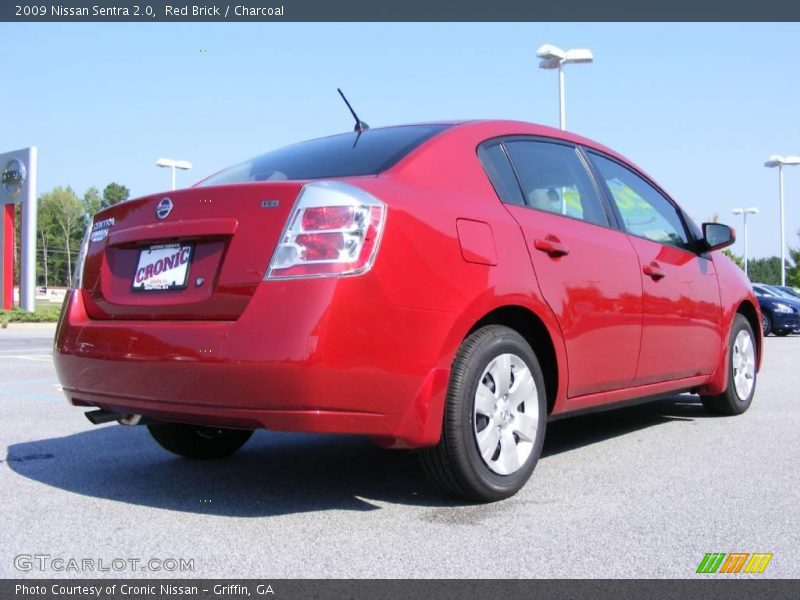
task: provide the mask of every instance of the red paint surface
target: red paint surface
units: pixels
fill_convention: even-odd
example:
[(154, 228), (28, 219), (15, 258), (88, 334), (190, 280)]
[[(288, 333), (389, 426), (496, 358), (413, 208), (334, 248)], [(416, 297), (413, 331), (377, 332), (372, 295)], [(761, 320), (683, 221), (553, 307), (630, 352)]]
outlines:
[[(515, 133), (567, 139), (619, 156), (597, 144), (565, 132), (529, 124), (497, 121), (460, 124), (426, 142), (381, 176), (347, 178), (387, 204), (386, 226), (372, 270), (357, 276), (262, 281), (276, 243), (303, 182), (258, 183), (180, 190), (169, 194), (175, 208), (167, 220), (158, 223), (154, 208), (163, 195), (148, 196), (106, 209), (95, 218), (116, 220), (107, 238), (90, 244), (82, 289), (69, 294), (57, 334), (55, 364), (66, 393), (73, 402), (171, 420), (239, 427), (369, 434), (388, 446), (423, 446), (438, 442), (449, 370), (458, 346), (476, 324), (494, 311), (512, 306), (540, 322), (555, 352), (557, 381), (551, 413), (563, 413), (650, 394), (697, 387), (715, 394), (725, 385), (727, 337), (736, 312), (744, 304), (758, 307), (746, 282), (719, 252), (709, 259), (627, 235), (623, 232), (525, 208), (501, 204), (476, 156), (476, 146), (486, 139)], [(130, 290), (139, 249), (149, 243), (193, 243), (194, 253), (186, 290), (145, 293)], [(655, 282), (642, 267), (654, 262), (667, 276)], [(263, 197), (281, 201), (278, 208), (260, 208)]]

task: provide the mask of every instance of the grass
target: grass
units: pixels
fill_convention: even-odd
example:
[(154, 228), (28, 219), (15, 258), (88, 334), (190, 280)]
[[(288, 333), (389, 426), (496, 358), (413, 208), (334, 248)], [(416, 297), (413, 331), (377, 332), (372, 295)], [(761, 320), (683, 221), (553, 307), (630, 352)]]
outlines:
[(0, 311), (0, 327), (6, 328), (10, 322), (34, 323), (41, 322), (56, 322), (59, 317), (61, 309), (61, 304), (41, 303), (37, 303), (35, 312), (29, 312), (23, 311), (16, 307), (9, 311)]

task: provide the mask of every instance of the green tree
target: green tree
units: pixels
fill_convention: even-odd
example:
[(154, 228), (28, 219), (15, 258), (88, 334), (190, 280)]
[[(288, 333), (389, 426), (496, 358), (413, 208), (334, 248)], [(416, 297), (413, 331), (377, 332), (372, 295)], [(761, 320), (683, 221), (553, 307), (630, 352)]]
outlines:
[(749, 278), (752, 282), (772, 285), (776, 285), (780, 284), (781, 277), (780, 264), (780, 257), (774, 257), (751, 259), (749, 260), (748, 269)]
[(72, 276), (72, 266), (74, 250), (80, 243), (84, 228), (84, 207), (82, 202), (71, 188), (72, 187), (55, 187), (51, 192), (42, 195), (39, 200), (39, 216), (47, 229), (42, 230), (44, 238), (49, 240), (48, 249), (63, 252), (63, 260), (65, 264), (66, 276), (64, 283), (68, 284)]
[(88, 217), (91, 217), (98, 212), (104, 207), (103, 202), (103, 198), (100, 194), (99, 190), (92, 185), (85, 193), (83, 197), (83, 203), (85, 212)]
[(37, 276), (42, 279), (45, 287), (49, 286), (50, 281), (48, 268), (51, 249), (50, 245), (50, 241), (54, 234), (56, 226), (53, 220), (53, 212), (50, 207), (42, 208), (41, 202), (38, 207), (37, 220)]
[(102, 207), (104, 208), (124, 201), (128, 199), (130, 195), (130, 190), (125, 186), (114, 182), (110, 183), (104, 188), (103, 193)]
[(796, 288), (800, 288), (800, 248), (791, 248), (789, 252), (794, 265), (787, 270), (786, 280), (787, 284)]
[(743, 257), (736, 255), (728, 249), (723, 249), (722, 253), (733, 261), (740, 269), (744, 270), (744, 262)]
[[(789, 249), (790, 262), (792, 263), (787, 270), (786, 278), (787, 284), (800, 289), (800, 247), (796, 248), (789, 248)], [(800, 230), (797, 231), (798, 237), (800, 237)]]

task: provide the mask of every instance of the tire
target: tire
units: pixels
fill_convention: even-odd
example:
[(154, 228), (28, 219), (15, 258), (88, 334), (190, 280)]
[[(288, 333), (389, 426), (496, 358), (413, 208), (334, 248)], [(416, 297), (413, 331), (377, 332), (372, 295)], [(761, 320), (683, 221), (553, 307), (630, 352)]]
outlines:
[(761, 312), (761, 319), (762, 335), (765, 337), (772, 332), (772, 323), (770, 318), (768, 314)]
[(736, 314), (730, 336), (728, 363), (729, 372), (727, 389), (721, 395), (701, 397), (703, 404), (707, 411), (713, 414), (733, 416), (744, 413), (751, 405), (756, 387), (756, 353), (755, 338), (750, 324), (742, 314)]
[(234, 453), (246, 443), (254, 431), (215, 428), (176, 423), (158, 423), (147, 426), (150, 433), (157, 443), (165, 449), (177, 455), (193, 459), (217, 459), (226, 457)]
[(546, 427), (546, 398), (543, 374), (536, 356), (528, 343), (516, 332), (508, 327), (492, 325), (480, 329), (469, 336), (461, 345), (454, 360), (445, 404), (441, 437), (437, 446), (419, 452), (421, 466), (432, 482), (447, 494), (472, 501), (483, 502), (497, 501), (511, 496), (521, 489), (530, 477), (541, 453)]
[(775, 335), (779, 337), (783, 337), (787, 336), (793, 332), (790, 330), (777, 330), (773, 332), (774, 334)]

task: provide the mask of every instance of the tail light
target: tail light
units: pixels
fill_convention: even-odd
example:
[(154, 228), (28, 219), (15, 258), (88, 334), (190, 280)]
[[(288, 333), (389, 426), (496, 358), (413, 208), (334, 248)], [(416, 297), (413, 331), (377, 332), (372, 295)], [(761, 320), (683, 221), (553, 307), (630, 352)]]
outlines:
[(71, 283), (71, 288), (76, 289), (80, 289), (82, 286), (82, 281), (84, 265), (90, 239), (91, 232), (93, 225), (92, 219), (90, 219), (80, 246), (73, 272), (73, 275)]
[(306, 184), (302, 189), (272, 257), (265, 279), (353, 275), (367, 272), (374, 261), (386, 216), (385, 204), (367, 192), (353, 185), (334, 181), (323, 181)]

